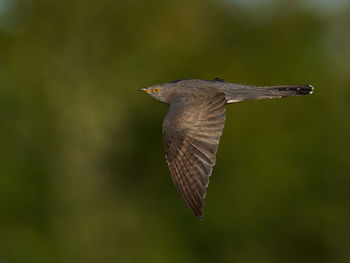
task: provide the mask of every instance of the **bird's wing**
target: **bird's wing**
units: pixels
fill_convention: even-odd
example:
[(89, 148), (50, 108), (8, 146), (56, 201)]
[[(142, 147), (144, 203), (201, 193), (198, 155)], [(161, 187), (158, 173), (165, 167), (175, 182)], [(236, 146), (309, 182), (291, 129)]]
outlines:
[(224, 128), (225, 116), (225, 107), (226, 101), (224, 93), (219, 93), (215, 90), (202, 89), (193, 93), (194, 95), (172, 99), (169, 110), (163, 122), (163, 139), (165, 147), (167, 162), (172, 179), (176, 187), (187, 205), (198, 218), (202, 220), (204, 203), (204, 199), (212, 170), (216, 160), (216, 154), (220, 137)]

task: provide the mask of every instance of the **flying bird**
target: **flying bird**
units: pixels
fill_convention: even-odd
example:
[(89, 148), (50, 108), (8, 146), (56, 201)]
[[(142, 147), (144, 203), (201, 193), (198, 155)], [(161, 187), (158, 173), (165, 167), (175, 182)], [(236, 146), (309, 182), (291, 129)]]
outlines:
[(224, 126), (226, 116), (225, 111), (227, 104), (250, 100), (270, 99), (301, 95), (307, 95), (313, 93), (313, 87), (309, 85), (256, 86), (229, 83), (222, 79), (217, 78), (213, 80), (183, 79), (167, 83), (154, 85), (141, 89), (157, 100), (169, 105), (169, 109), (163, 121), (162, 131), (166, 160), (172, 180), (186, 204), (201, 221), (203, 216), (204, 200), (211, 173), (216, 160), (216, 154), (219, 142)]

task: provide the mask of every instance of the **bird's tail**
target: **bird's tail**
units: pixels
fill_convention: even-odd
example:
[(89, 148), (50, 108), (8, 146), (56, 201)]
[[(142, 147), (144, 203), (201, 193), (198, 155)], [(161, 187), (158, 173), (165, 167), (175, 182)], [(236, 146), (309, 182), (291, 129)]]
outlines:
[(273, 95), (273, 96), (282, 97), (294, 96), (301, 95), (305, 95), (312, 94), (314, 88), (310, 85), (308, 85), (304, 84), (306, 85), (302, 85), (278, 86), (274, 86), (270, 87), (270, 90)]
[(303, 95), (307, 95), (312, 93), (314, 89), (311, 85), (304, 84), (300, 85), (294, 85), (272, 86), (252, 86), (246, 85), (234, 84), (230, 87), (225, 87), (224, 91), (226, 95), (227, 103), (231, 103), (248, 100), (255, 100), (266, 99), (281, 98), (285, 97)]

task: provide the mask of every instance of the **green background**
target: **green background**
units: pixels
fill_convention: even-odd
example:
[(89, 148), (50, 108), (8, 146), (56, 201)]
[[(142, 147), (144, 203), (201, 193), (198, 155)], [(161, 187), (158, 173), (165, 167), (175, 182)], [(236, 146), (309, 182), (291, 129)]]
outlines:
[[(350, 7), (347, 1), (209, 0), (148, 1), (0, 0), (0, 263), (35, 262), (210, 262), (266, 263), (295, 262), (350, 262), (349, 200), (350, 168), (350, 106)], [(315, 87), (314, 95), (275, 100), (251, 101), (228, 106), (226, 123), (217, 156), (217, 162), (209, 184), (203, 223), (196, 219), (185, 205), (170, 179), (165, 161), (161, 136), (161, 124), (168, 107), (137, 91), (141, 87), (183, 78), (212, 79), (217, 76), (230, 82), (260, 85), (271, 85), (308, 83)]]

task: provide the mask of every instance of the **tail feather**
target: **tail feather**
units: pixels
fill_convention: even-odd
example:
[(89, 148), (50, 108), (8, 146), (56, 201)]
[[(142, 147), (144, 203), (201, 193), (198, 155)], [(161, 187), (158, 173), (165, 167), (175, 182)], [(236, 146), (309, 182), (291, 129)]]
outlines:
[(313, 89), (315, 89), (310, 85), (304, 84), (306, 85), (288, 86), (279, 86), (271, 87), (271, 90), (274, 95), (285, 97), (291, 96), (304, 95), (308, 95), (313, 93)]
[(224, 87), (223, 91), (224, 91), (226, 97), (227, 103), (231, 103), (243, 101), (248, 100), (255, 100), (266, 99), (281, 98), (286, 97), (312, 94), (314, 89), (311, 85), (306, 84), (298, 85), (269, 86), (253, 86), (237, 84), (229, 84)]

